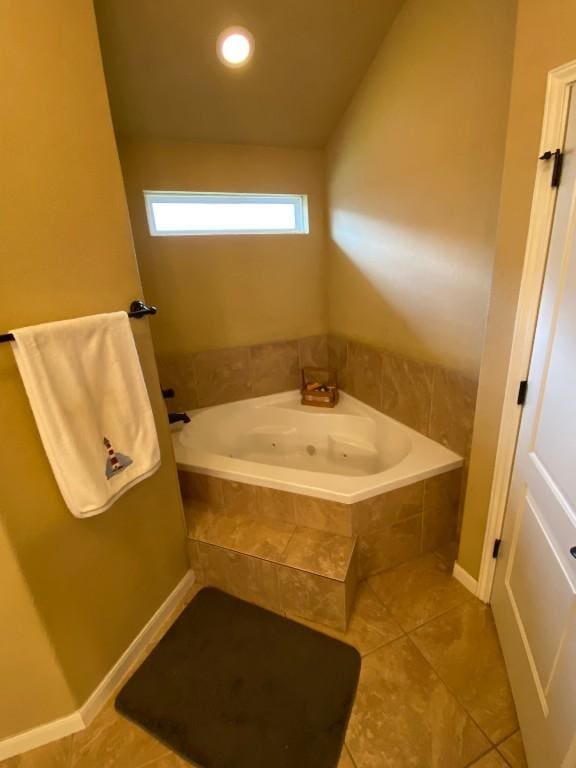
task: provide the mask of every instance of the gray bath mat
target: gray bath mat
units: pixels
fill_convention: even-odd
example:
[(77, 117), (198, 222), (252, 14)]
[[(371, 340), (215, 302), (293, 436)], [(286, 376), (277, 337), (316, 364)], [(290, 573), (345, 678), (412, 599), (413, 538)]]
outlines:
[(183, 758), (202, 768), (336, 768), (359, 676), (361, 658), (354, 648), (282, 617), (213, 588), (204, 588), (194, 599), (118, 695), (115, 705), (118, 711), (146, 730)]

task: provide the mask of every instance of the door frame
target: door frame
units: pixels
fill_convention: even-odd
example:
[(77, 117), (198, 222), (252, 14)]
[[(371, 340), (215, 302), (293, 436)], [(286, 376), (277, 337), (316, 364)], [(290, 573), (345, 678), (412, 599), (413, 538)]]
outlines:
[[(493, 556), (494, 541), (500, 537), (504, 521), (523, 406), (517, 405), (518, 385), (528, 375), (543, 282), (558, 190), (550, 186), (551, 163), (537, 159), (535, 181), (525, 254), (514, 327), (497, 447), (477, 591), (477, 596), (486, 603), (490, 601), (497, 561)], [(548, 72), (543, 124), (538, 155), (563, 147), (570, 103), (570, 88), (576, 81), (576, 61), (572, 61)]]

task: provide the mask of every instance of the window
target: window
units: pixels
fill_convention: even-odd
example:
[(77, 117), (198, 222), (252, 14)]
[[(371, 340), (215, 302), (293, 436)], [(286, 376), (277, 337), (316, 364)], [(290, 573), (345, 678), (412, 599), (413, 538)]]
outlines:
[(176, 192), (158, 192), (144, 191), (150, 234), (154, 236), (269, 234), (308, 234), (307, 195)]

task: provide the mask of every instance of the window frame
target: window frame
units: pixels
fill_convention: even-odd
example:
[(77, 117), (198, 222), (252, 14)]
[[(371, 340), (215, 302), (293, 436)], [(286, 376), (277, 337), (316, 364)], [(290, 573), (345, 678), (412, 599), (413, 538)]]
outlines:
[[(233, 193), (223, 192), (167, 191), (143, 190), (149, 234), (154, 237), (169, 237), (251, 235), (309, 235), (308, 196), (304, 194)], [(196, 203), (201, 202), (222, 204), (239, 203), (288, 203), (294, 205), (295, 217), (295, 226), (294, 230), (276, 229), (265, 229), (239, 230), (231, 229), (215, 230), (211, 229), (190, 231), (174, 230), (157, 230), (154, 217), (153, 204), (162, 202), (185, 203), (192, 200)]]

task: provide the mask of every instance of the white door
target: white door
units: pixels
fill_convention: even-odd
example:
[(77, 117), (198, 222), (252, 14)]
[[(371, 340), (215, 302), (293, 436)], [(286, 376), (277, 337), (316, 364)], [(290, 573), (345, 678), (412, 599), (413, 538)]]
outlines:
[(527, 398), (523, 411), (495, 581), (491, 600), (513, 690), (530, 768), (576, 768), (576, 480), (576, 94), (573, 94), (567, 127), (563, 172), (557, 200), (528, 380)]

